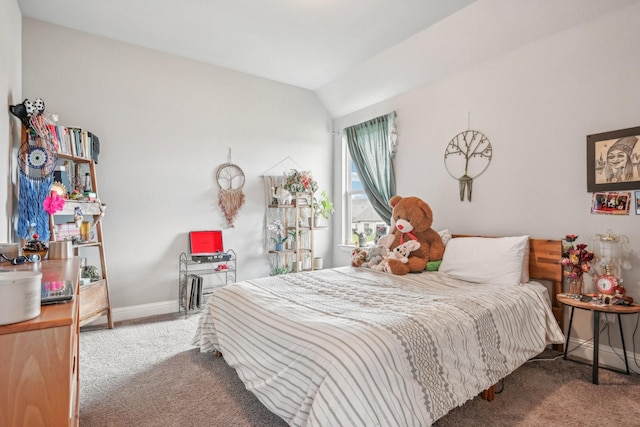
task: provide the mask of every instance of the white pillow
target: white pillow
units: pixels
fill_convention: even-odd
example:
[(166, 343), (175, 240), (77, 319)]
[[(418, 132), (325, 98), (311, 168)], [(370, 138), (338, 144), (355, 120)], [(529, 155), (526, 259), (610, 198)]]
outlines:
[(446, 247), (447, 243), (451, 240), (452, 236), (451, 232), (447, 229), (445, 229), (438, 232), (442, 240), (445, 247)]
[(529, 236), (516, 236), (496, 238), (470, 237), (453, 238), (447, 244), (439, 271), (455, 278), (476, 283), (484, 283), (500, 285), (517, 285), (521, 283), (523, 270), (523, 261), (527, 245), (529, 240)]

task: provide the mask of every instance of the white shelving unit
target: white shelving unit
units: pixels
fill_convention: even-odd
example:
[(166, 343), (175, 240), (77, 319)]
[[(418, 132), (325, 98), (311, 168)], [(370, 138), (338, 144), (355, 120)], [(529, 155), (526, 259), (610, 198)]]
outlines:
[(293, 233), (295, 237), (287, 240), (288, 244), (283, 251), (277, 251), (274, 244), (270, 241), (268, 251), (271, 258), (272, 269), (283, 268), (290, 272), (313, 271), (314, 267), (313, 261), (315, 254), (315, 231), (325, 229), (329, 227), (316, 227), (313, 220), (312, 193), (296, 193), (291, 204), (268, 204), (268, 223), (280, 219), (288, 233)]

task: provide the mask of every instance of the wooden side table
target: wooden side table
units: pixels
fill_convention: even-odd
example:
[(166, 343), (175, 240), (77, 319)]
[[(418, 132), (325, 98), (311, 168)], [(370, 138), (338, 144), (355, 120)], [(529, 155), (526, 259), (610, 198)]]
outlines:
[(575, 308), (593, 311), (593, 329), (594, 339), (593, 354), (592, 377), (593, 384), (598, 384), (599, 352), (599, 341), (600, 313), (611, 313), (617, 315), (622, 346), (626, 370), (626, 374), (630, 374), (626, 351), (622, 325), (620, 317), (623, 314), (627, 314), (640, 313), (640, 305), (636, 304), (628, 306), (624, 305), (604, 305), (587, 302), (583, 302), (578, 299), (570, 298), (562, 294), (557, 294), (557, 300), (561, 303), (571, 307), (571, 311), (564, 352), (564, 359), (567, 359), (567, 354), (570, 337), (572, 322)]

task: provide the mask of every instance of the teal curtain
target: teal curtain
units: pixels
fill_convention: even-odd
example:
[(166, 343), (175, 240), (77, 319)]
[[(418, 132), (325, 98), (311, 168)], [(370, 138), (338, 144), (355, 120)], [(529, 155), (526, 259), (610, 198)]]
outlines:
[(354, 162), (356, 171), (363, 185), (364, 190), (376, 213), (389, 225), (392, 212), (389, 202), (390, 198), (395, 194), (395, 177), (392, 159), (396, 144), (395, 125), (396, 112), (392, 113), (346, 128), (345, 133), (350, 154)]

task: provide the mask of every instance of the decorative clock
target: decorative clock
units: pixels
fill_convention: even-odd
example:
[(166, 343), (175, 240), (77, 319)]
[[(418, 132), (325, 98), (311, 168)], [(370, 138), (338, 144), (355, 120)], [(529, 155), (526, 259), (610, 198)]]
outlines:
[(597, 290), (600, 294), (604, 303), (611, 303), (612, 298), (615, 294), (619, 284), (619, 279), (612, 274), (608, 266), (604, 274), (596, 278), (595, 286)]
[(56, 181), (54, 181), (51, 186), (50, 192), (51, 191), (56, 193), (61, 197), (66, 198), (68, 193), (68, 191), (66, 187), (63, 183)]

